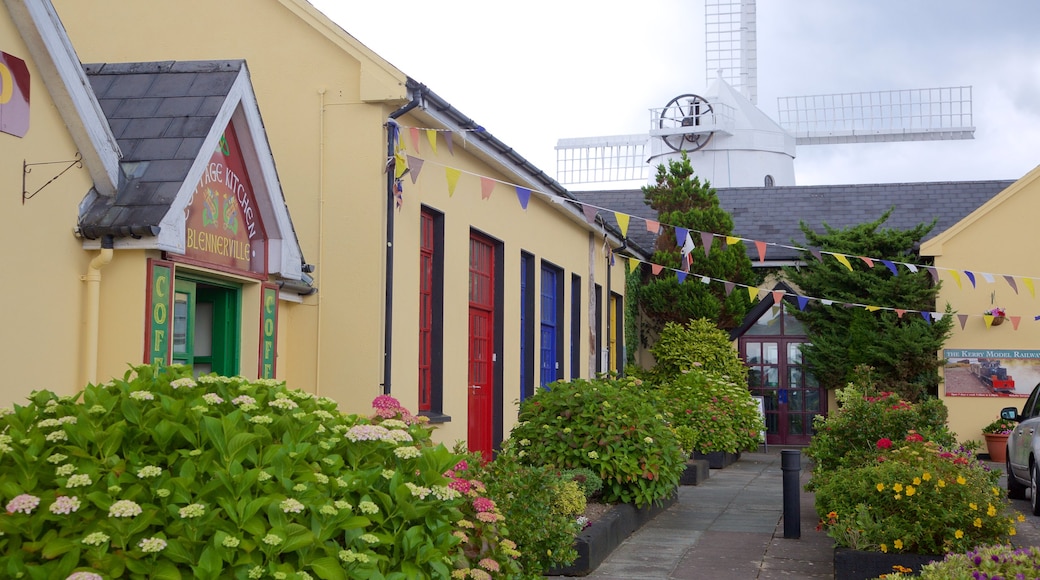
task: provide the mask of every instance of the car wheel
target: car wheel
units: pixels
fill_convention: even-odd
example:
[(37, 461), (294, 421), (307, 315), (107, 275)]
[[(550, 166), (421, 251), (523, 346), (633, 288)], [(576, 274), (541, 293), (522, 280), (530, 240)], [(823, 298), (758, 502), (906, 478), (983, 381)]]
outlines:
[(1009, 460), (1006, 461), (1007, 485), (1008, 497), (1011, 499), (1025, 499), (1027, 486), (1017, 480), (1012, 471)]
[(1040, 516), (1040, 499), (1038, 491), (1038, 486), (1040, 486), (1040, 466), (1034, 462), (1031, 468), (1031, 476), (1030, 480), (1031, 496), (1030, 501), (1032, 514), (1034, 515)]

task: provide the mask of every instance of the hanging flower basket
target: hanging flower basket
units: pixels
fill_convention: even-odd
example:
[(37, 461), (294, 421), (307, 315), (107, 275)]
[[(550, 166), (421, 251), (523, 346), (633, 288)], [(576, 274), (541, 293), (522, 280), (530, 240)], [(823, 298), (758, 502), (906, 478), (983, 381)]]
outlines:
[(995, 307), (985, 312), (985, 314), (993, 317), (990, 326), (998, 326), (1002, 324), (1006, 319), (1006, 312), (1004, 308), (1000, 307)]

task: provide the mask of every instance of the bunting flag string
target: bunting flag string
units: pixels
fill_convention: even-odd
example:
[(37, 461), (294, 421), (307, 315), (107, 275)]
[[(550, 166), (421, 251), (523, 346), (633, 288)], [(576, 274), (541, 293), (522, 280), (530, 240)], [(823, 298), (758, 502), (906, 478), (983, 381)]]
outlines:
[[(769, 291), (758, 287), (689, 272), (681, 269), (667, 268), (662, 265), (644, 261), (634, 257), (627, 257), (629, 272), (635, 271), (641, 263), (649, 264), (652, 275), (659, 276), (666, 269), (674, 273), (678, 282), (682, 284), (692, 276), (704, 284), (714, 282), (723, 283), (727, 296), (738, 286), (746, 291), (751, 302), (772, 295), (774, 304), (778, 304), (787, 297), (795, 299), (798, 310), (805, 310), (811, 302), (817, 302), (824, 306), (838, 306), (846, 308), (860, 308), (870, 312), (886, 311), (893, 312), (900, 318), (909, 313), (920, 315), (927, 323), (939, 322), (946, 316), (945, 312), (905, 309), (869, 304), (850, 302), (841, 302), (818, 297), (807, 296), (782, 290)], [(963, 331), (969, 318), (981, 318), (988, 329), (992, 324), (994, 316), (989, 314), (978, 315), (954, 314)], [(1018, 330), (1022, 316), (1008, 316), (1014, 330)], [(1036, 315), (1033, 320), (1040, 321), (1040, 315)]]
[[(705, 256), (709, 255), (715, 237), (721, 237), (725, 245), (730, 246), (739, 243), (752, 243), (756, 249), (760, 263), (764, 264), (769, 248), (781, 248), (810, 254), (820, 262), (825, 255), (830, 255), (850, 271), (854, 270), (848, 255), (836, 252), (759, 240), (732, 235), (725, 235), (685, 228), (599, 206), (571, 198), (564, 199), (554, 194), (530, 189), (506, 182), (425, 160), (444, 167), (449, 185), (449, 197), (453, 194), (460, 174), (464, 173), (478, 177), (481, 181), (482, 199), (489, 199), (496, 182), (513, 187), (519, 202), (526, 211), (531, 194), (538, 193), (553, 203), (568, 203), (580, 208), (589, 223), (595, 225), (595, 219), (600, 211), (612, 214), (625, 238), (633, 218), (643, 220), (647, 233), (660, 234), (663, 227), (671, 227), (675, 233), (677, 246), (685, 250), (688, 237), (693, 250), (692, 238), (696, 233), (700, 238)], [(852, 256), (871, 269), (877, 267), (877, 263), (884, 265), (894, 276), (898, 276), (901, 267), (914, 274), (924, 268), (937, 284), (940, 280), (940, 271), (948, 275), (959, 288), (963, 288), (962, 276), (967, 278), (973, 289), (977, 289), (979, 276), (988, 284), (995, 284), (997, 278), (1001, 278), (1015, 294), (1019, 294), (1019, 285), (1025, 286), (1032, 297), (1036, 297), (1034, 281), (1040, 278), (1013, 274), (984, 272), (924, 265), (865, 256)], [(394, 163), (397, 172), (409, 174), (414, 185), (425, 162), (422, 158), (409, 155), (399, 157), (404, 157)], [(408, 129), (412, 135), (413, 147), (418, 151), (420, 129), (412, 127)], [(444, 129), (429, 129), (428, 131), (452, 132)], [(466, 131), (481, 132), (484, 128), (480, 127)]]

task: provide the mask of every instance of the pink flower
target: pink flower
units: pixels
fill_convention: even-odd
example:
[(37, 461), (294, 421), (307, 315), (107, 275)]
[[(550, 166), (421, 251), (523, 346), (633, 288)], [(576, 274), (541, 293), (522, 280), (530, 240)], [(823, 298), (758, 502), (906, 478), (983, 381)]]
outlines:
[(477, 562), (479, 566), (489, 571), (494, 572), (498, 572), (500, 568), (498, 562), (490, 558), (485, 558)]
[(453, 469), (455, 471), (464, 471), (468, 469), (468, 463), (464, 460), (462, 460), (456, 464)]
[(495, 510), (495, 503), (491, 500), (487, 498), (483, 497), (479, 497), (473, 500), (473, 505), (474, 509), (478, 512), (489, 512)]
[(7, 505), (6, 508), (7, 512), (12, 514), (18, 512), (29, 514), (39, 505), (40, 501), (39, 497), (27, 494), (21, 494), (12, 499)]
[(880, 449), (888, 449), (892, 447), (892, 441), (888, 438), (882, 438), (877, 441), (876, 446)]
[(399, 401), (393, 397), (388, 395), (379, 395), (373, 400), (372, 405), (375, 409), (397, 410), (401, 408)]
[(906, 436), (906, 441), (911, 442), (924, 442), (924, 437), (918, 433), (912, 432)]
[(457, 491), (462, 494), (467, 494), (470, 490), (470, 482), (465, 479), (460, 478), (458, 479), (454, 479), (450, 484), (449, 482), (448, 487)]
[(487, 523), (493, 523), (501, 519), (505, 519), (503, 517), (497, 514), (490, 512), (481, 512), (476, 515), (478, 520)]

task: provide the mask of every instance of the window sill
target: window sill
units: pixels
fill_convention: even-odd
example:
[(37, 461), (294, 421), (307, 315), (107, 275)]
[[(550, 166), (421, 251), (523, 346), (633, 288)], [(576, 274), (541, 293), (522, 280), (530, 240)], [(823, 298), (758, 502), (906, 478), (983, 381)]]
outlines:
[(430, 424), (434, 424), (447, 423), (451, 421), (451, 417), (438, 412), (426, 411), (422, 411), (418, 413), (419, 416), (423, 416), (428, 418)]

